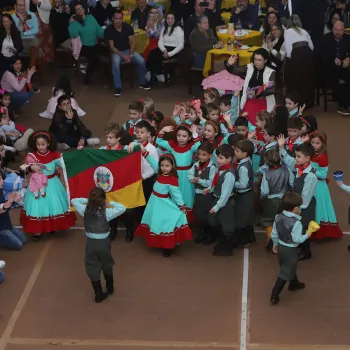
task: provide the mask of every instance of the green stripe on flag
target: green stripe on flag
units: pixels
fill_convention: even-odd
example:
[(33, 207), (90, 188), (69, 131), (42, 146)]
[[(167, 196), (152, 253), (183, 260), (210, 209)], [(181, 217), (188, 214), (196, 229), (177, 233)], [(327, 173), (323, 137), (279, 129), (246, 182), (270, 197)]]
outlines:
[[(68, 178), (70, 178), (92, 167), (103, 165), (120, 160), (130, 155), (126, 150), (115, 151), (109, 150), (104, 150), (88, 148), (84, 148), (80, 150), (69, 151), (62, 154)], [(135, 146), (133, 154), (134, 153), (140, 150), (140, 146)]]

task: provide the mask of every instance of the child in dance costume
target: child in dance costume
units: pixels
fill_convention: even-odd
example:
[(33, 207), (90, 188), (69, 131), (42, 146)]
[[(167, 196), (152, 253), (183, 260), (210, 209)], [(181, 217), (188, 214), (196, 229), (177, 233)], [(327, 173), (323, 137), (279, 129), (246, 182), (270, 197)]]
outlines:
[(314, 234), (313, 238), (320, 240), (324, 238), (340, 238), (344, 235), (338, 225), (327, 181), (328, 169), (327, 140), (327, 137), (325, 133), (321, 131), (317, 131), (310, 133), (309, 138), (312, 146), (313, 146), (315, 153), (311, 159), (311, 163), (316, 172), (315, 173), (318, 179), (316, 190), (316, 214), (315, 221), (320, 225), (320, 229)]
[(219, 91), (215, 88), (209, 88), (205, 90), (204, 89), (203, 96), (205, 105), (207, 105), (210, 103), (212, 103), (218, 106), (220, 105), (220, 95)]
[(135, 233), (136, 236), (143, 236), (146, 240), (147, 246), (154, 248), (163, 248), (163, 257), (170, 257), (176, 245), (192, 239), (192, 234), (186, 218), (186, 208), (180, 190), (175, 158), (172, 154), (167, 154), (161, 155), (158, 164), (142, 145), (140, 145), (143, 155), (152, 166), (154, 170), (158, 174), (153, 189), (152, 194), (147, 204), (142, 220)]
[(212, 143), (205, 141), (198, 147), (198, 157), (199, 161), (195, 163), (188, 173), (188, 181), (194, 184), (195, 190), (194, 207), (193, 205), (194, 214), (198, 222), (200, 233), (194, 243), (202, 243), (205, 245), (210, 245), (217, 239), (211, 233), (208, 220), (208, 213), (212, 207), (213, 198), (209, 195), (203, 195), (203, 189), (210, 187), (216, 172), (216, 168), (211, 159), (213, 155), (214, 149)]
[[(78, 214), (84, 218), (84, 224), (86, 236), (85, 263), (85, 270), (91, 281), (95, 294), (95, 302), (99, 303), (108, 297), (108, 294), (114, 294), (114, 285), (113, 272), (114, 260), (111, 253), (111, 245), (109, 237), (110, 231), (110, 226), (109, 222), (113, 219), (123, 214), (126, 210), (125, 206), (116, 202), (106, 203), (106, 193), (98, 187), (95, 187), (90, 191), (88, 199), (82, 198), (74, 198), (71, 202)], [(103, 293), (100, 277), (102, 271), (106, 282), (107, 293)]]
[(216, 122), (209, 120), (205, 123), (204, 136), (204, 140), (212, 144), (212, 145), (214, 149), (218, 148), (221, 143), (223, 139), (223, 137), (220, 133), (219, 124)]
[(190, 111), (189, 107), (187, 103), (180, 102), (176, 102), (174, 108), (172, 117), (176, 124), (178, 125), (186, 122), (187, 115), (188, 115)]
[(279, 296), (287, 282), (289, 282), (288, 290), (291, 291), (299, 290), (305, 288), (305, 284), (299, 281), (297, 275), (298, 249), (298, 245), (304, 243), (313, 234), (307, 231), (303, 235), (303, 226), (301, 222), (302, 218), (300, 215), (301, 207), (303, 200), (299, 194), (291, 192), (288, 192), (283, 196), (282, 203), (283, 212), (277, 215), (274, 222), (271, 236), (273, 243), (273, 251), (278, 254), (280, 269), (279, 275), (273, 288), (270, 301), (273, 306), (279, 302)]
[(148, 97), (138, 100), (143, 104), (144, 108), (143, 109), (143, 116), (147, 116), (148, 114), (153, 112), (155, 111), (155, 107), (154, 100), (152, 98)]
[(136, 124), (142, 120), (143, 113), (144, 107), (143, 103), (139, 101), (133, 101), (129, 106), (129, 121), (125, 122), (123, 126), (124, 130), (128, 132), (131, 137), (135, 140), (136, 138), (135, 132), (135, 128)]
[(301, 97), (300, 96), (297, 92), (293, 91), (290, 91), (286, 96), (285, 101), (285, 105), (289, 113), (289, 118), (297, 118), (301, 113), (299, 112), (302, 112), (300, 106)]
[(317, 121), (315, 117), (311, 115), (307, 115), (309, 116), (304, 116), (306, 117), (299, 116), (299, 119), (301, 119), (303, 123), (303, 125), (301, 129), (301, 136), (306, 136), (310, 134), (312, 132), (317, 130), (318, 128), (318, 126)]
[(239, 114), (239, 91), (235, 91), (232, 95), (229, 95), (229, 94), (221, 96), (220, 111), (221, 115), (219, 117), (220, 127), (220, 131), (221, 133), (224, 137), (231, 133), (229, 130), (229, 126), (226, 121), (223, 117), (225, 115), (229, 115), (230, 119), (229, 119), (231, 127), (233, 124), (234, 126)]
[(187, 179), (188, 172), (192, 167), (193, 154), (197, 151), (201, 141), (196, 131), (196, 125), (193, 124), (190, 128), (187, 124), (180, 124), (176, 129), (176, 140), (168, 141), (164, 140), (164, 135), (169, 132), (171, 132), (175, 129), (172, 127), (164, 127), (160, 132), (156, 141), (157, 145), (164, 148), (174, 156), (176, 161), (179, 180), (180, 190), (185, 203), (189, 223), (192, 222), (192, 211), (194, 199), (194, 185), (190, 183)]
[(238, 141), (235, 147), (235, 158), (236, 160), (234, 164), (235, 184), (234, 188), (236, 195), (236, 200), (234, 213), (235, 217), (235, 222), (237, 242), (239, 247), (245, 247), (256, 242), (253, 225), (254, 221), (254, 201), (255, 199), (253, 190), (254, 180), (254, 173), (251, 160), (254, 150), (254, 144), (248, 140)]
[(28, 146), (33, 151), (29, 154), (34, 157), (38, 163), (45, 165), (45, 170), (36, 164), (32, 165), (27, 164), (26, 171), (37, 173), (43, 171), (48, 179), (45, 195), (36, 199), (34, 193), (30, 191), (26, 192), (24, 198), (24, 204), (20, 219), (24, 232), (33, 234), (33, 240), (38, 240), (43, 233), (49, 233), (61, 230), (66, 230), (75, 224), (76, 220), (76, 216), (74, 212), (69, 211), (69, 204), (66, 192), (61, 182), (56, 175), (56, 168), (61, 166), (61, 155), (56, 151), (56, 141), (51, 133), (44, 131), (38, 131), (31, 135), (29, 139)]
[(203, 194), (207, 195), (211, 195), (212, 191), (214, 196), (213, 206), (209, 212), (209, 224), (213, 232), (219, 232), (219, 243), (215, 247), (212, 254), (215, 256), (231, 256), (234, 243), (235, 222), (234, 219), (234, 208), (235, 204), (234, 195), (235, 177), (233, 172), (232, 163), (234, 155), (234, 150), (230, 145), (224, 144), (217, 149), (217, 162), (219, 166), (218, 170), (211, 184), (211, 186), (203, 190)]
[(150, 125), (156, 129), (158, 131), (160, 123), (164, 120), (164, 114), (159, 111), (152, 111), (146, 115), (146, 120), (149, 121)]
[(277, 214), (281, 213), (282, 203), (282, 198), (289, 188), (293, 187), (293, 182), (290, 181), (295, 178), (290, 176), (290, 171), (285, 165), (281, 165), (281, 159), (278, 151), (273, 149), (265, 154), (265, 163), (269, 168), (263, 175), (260, 191), (261, 191), (262, 205), (263, 210), (261, 219), (262, 227), (265, 227), (266, 233), (266, 249), (271, 250), (272, 248), (272, 244), (271, 235), (273, 223)]
[[(116, 151), (121, 150), (126, 150), (128, 145), (132, 142), (132, 136), (122, 127), (115, 123), (109, 123), (105, 128), (106, 146), (99, 147), (101, 148), (99, 149)], [(130, 243), (133, 239), (134, 227), (133, 210), (127, 210), (123, 217), (122, 221), (125, 223), (126, 233), (125, 240)], [(117, 233), (118, 220), (119, 219), (115, 218), (110, 221), (110, 233), (109, 238), (112, 240), (116, 239)]]

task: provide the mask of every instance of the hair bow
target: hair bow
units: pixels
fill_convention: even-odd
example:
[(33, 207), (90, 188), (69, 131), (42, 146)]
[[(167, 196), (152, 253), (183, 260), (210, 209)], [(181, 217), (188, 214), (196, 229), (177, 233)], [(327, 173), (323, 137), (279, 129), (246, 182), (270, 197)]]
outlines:
[(190, 103), (191, 107), (193, 107), (195, 109), (196, 113), (199, 113), (201, 109), (200, 110), (201, 104), (201, 103), (200, 99), (196, 99), (198, 100), (194, 100)]
[(0, 89), (0, 95), (3, 95), (6, 91), (6, 89)]

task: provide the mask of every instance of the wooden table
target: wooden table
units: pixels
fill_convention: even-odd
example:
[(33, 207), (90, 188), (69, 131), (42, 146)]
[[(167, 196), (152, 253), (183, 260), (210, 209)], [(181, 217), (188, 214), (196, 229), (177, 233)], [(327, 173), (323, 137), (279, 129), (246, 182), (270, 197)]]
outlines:
[(257, 46), (254, 46), (247, 50), (237, 50), (229, 51), (225, 48), (221, 49), (213, 49), (208, 51), (206, 55), (206, 59), (203, 71), (203, 75), (204, 77), (208, 77), (213, 65), (215, 59), (216, 60), (223, 60), (227, 59), (232, 55), (239, 55), (239, 65), (242, 66), (246, 65), (250, 63), (251, 63), (251, 58), (255, 50), (259, 49), (261, 47)]

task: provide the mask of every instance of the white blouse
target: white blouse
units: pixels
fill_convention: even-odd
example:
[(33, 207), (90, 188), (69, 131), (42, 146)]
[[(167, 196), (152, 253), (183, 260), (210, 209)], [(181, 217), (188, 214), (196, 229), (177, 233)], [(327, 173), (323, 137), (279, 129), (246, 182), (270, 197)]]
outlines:
[[(276, 56), (280, 55), (278, 59), (282, 62), (284, 61), (286, 57), (286, 53), (285, 44), (283, 43), (279, 51), (278, 51), (274, 49), (270, 50), (267, 45), (265, 41), (264, 40), (263, 47), (265, 49), (271, 54), (276, 57)], [(272, 47), (277, 44), (277, 43), (279, 39), (275, 39), (272, 43)], [(272, 66), (276, 67), (274, 66), (276, 66), (272, 61)]]
[(11, 36), (6, 36), (3, 41), (2, 45), (1, 54), (6, 57), (11, 57), (15, 54), (13, 52), (8, 49), (10, 48), (14, 48), (14, 44)]
[(303, 29), (300, 28), (300, 33), (299, 33), (292, 28), (285, 30), (284, 35), (285, 41), (284, 43), (287, 57), (290, 58), (293, 50), (293, 44), (296, 43), (304, 41), (308, 42), (308, 46), (309, 46), (311, 50), (314, 50), (314, 46), (312, 42), (311, 38), (308, 32)]
[(184, 33), (183, 29), (179, 26), (177, 26), (174, 30), (171, 36), (169, 33), (172, 30), (169, 26), (167, 32), (164, 36), (164, 27), (162, 30), (159, 38), (158, 45), (159, 49), (163, 52), (165, 50), (165, 46), (174, 47), (173, 51), (168, 52), (169, 57), (171, 57), (179, 53), (184, 47)]

